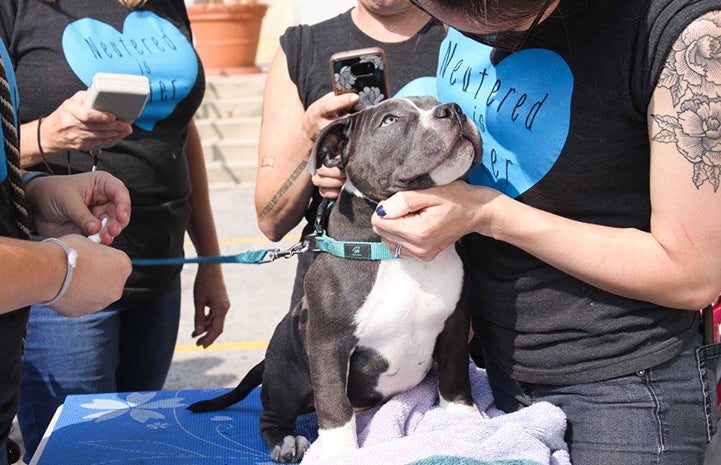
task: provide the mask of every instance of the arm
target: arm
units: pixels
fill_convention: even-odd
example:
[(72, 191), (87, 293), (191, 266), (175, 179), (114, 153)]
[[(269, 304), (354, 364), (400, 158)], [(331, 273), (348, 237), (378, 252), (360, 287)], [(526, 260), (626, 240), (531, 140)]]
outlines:
[[(3, 265), (0, 269), (0, 291), (3, 297), (0, 303), (0, 314), (36, 303), (49, 301), (56, 296), (65, 279), (67, 263), (66, 256), (63, 250), (55, 244), (44, 242), (37, 242), (0, 238), (0, 259)], [(131, 270), (130, 260), (123, 252), (106, 246), (97, 244), (80, 235), (70, 235), (60, 238), (70, 247), (76, 250), (78, 254), (77, 262), (69, 288), (62, 298), (51, 307), (65, 316), (77, 317), (104, 308), (121, 297), (124, 285)]]
[[(27, 167), (43, 162), (41, 147), (46, 156), (68, 150), (74, 150), (87, 151), (94, 147), (108, 144), (112, 145), (132, 133), (131, 124), (116, 120), (113, 114), (84, 107), (84, 102), (86, 91), (80, 91), (66, 100), (53, 112), (41, 120), (34, 120), (21, 125), (21, 167)], [(38, 124), (41, 130), (38, 136)]]
[[(26, 197), (38, 230), (42, 235), (61, 235), (64, 242), (78, 252), (77, 263), (67, 292), (52, 308), (68, 316), (77, 316), (104, 308), (121, 296), (125, 282), (131, 271), (130, 260), (124, 252), (90, 241), (76, 233), (89, 234), (97, 233), (100, 228), (99, 216), (108, 216), (110, 221), (102, 237), (104, 243), (110, 243), (130, 221), (130, 199), (128, 191), (119, 180), (106, 173), (97, 172), (71, 176), (53, 176), (33, 179), (26, 188)], [(35, 303), (49, 301), (57, 295), (66, 276), (67, 262), (65, 252), (57, 244), (0, 238), (0, 302), (0, 314)]]
[[(374, 227), (388, 244), (402, 243), (404, 255), (428, 260), (466, 233), (477, 232), (514, 245), (577, 278), (612, 293), (669, 307), (694, 310), (705, 307), (721, 293), (721, 236), (718, 232), (721, 216), (718, 187), (721, 176), (718, 162), (709, 151), (704, 156), (689, 149), (703, 147), (699, 139), (718, 137), (712, 125), (692, 125), (708, 114), (721, 118), (721, 104), (689, 105), (683, 102), (698, 96), (699, 88), (695, 92), (690, 85), (685, 96), (674, 101), (662, 78), (653, 95), (648, 114), (651, 143), (650, 191), (652, 207), (651, 229), (649, 233), (633, 229), (614, 228), (578, 222), (530, 207), (490, 189), (473, 187), (457, 182), (446, 187), (406, 193), (392, 201), (386, 219), (373, 217)], [(684, 78), (672, 56), (667, 60), (664, 77)], [(714, 18), (721, 25), (721, 12), (712, 12), (696, 20), (695, 24)], [(716, 65), (708, 67), (709, 72), (719, 74), (721, 58), (708, 58)], [(680, 38), (674, 47), (683, 56), (688, 47)], [(686, 127), (693, 129), (694, 140), (683, 134)], [(674, 140), (661, 133), (671, 127)], [(721, 82), (721, 75), (709, 76), (710, 81)], [(397, 219), (388, 219), (408, 211), (414, 212)]]
[[(195, 123), (191, 120), (188, 130), (188, 138), (185, 149), (189, 167), (192, 189), (190, 200), (192, 211), (188, 232), (198, 254), (204, 256), (213, 256), (221, 254), (209, 197), (207, 176), (201, 141)], [(192, 336), (200, 338), (195, 343), (207, 347), (213, 343), (223, 331), (224, 323), (230, 304), (220, 264), (199, 264), (194, 286), (195, 326)]]
[(273, 58), (268, 73), (264, 90), (262, 122), (259, 145), (258, 169), (256, 182), (255, 203), (259, 228), (271, 241), (278, 241), (301, 221), (310, 201), (313, 189), (310, 175), (304, 170), (315, 139), (320, 130), (337, 117), (337, 111), (353, 106), (359, 98), (354, 94), (339, 96), (328, 94), (312, 104), (306, 112), (299, 97), (297, 88), (289, 75), (285, 54), (280, 47)]

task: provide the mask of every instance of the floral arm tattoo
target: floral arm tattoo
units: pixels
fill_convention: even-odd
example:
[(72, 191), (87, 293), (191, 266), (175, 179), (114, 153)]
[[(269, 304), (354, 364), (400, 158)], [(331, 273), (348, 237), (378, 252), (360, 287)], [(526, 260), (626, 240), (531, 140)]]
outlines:
[(673, 105), (677, 113), (673, 115), (651, 114), (659, 129), (653, 136), (653, 141), (664, 143), (673, 143), (684, 157), (693, 164), (693, 182), (698, 190), (707, 181), (713, 186), (714, 192), (718, 191), (721, 180), (721, 10), (710, 12), (700, 17), (688, 26), (675, 43), (660, 77), (658, 87), (667, 88), (671, 94)]

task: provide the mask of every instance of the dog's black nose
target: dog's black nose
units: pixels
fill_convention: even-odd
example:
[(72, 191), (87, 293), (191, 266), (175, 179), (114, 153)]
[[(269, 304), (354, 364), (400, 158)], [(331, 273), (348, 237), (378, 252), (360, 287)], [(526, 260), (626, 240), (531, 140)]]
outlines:
[(440, 105), (435, 108), (434, 116), (437, 118), (448, 118), (453, 117), (462, 113), (460, 106), (455, 103), (444, 104)]

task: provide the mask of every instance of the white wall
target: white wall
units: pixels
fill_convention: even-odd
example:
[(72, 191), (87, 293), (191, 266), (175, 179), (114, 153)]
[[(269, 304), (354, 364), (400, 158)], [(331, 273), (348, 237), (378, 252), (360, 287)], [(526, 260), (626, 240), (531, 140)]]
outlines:
[(268, 64), (278, 46), (278, 39), (283, 33), (287, 27), (297, 24), (312, 24), (334, 16), (350, 8), (356, 4), (356, 0), (264, 0), (270, 5), (264, 19), (256, 62), (260, 65)]
[[(256, 60), (257, 64), (262, 65), (269, 63), (278, 45), (278, 39), (283, 33), (287, 27), (297, 24), (312, 24), (334, 16), (350, 8), (356, 4), (356, 0), (262, 0), (269, 5), (262, 27), (260, 41)], [(184, 0), (187, 5), (197, 3), (196, 0)]]
[(297, 23), (302, 24), (312, 24), (329, 18), (349, 9), (356, 4), (356, 0), (320, 0), (295, 0), (296, 15), (295, 18)]

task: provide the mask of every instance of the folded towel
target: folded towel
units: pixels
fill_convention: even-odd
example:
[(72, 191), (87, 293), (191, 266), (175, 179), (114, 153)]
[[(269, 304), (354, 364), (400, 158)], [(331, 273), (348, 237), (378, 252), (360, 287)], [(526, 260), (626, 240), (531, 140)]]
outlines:
[(382, 405), (358, 414), (357, 427), (360, 449), (348, 451), (339, 456), (321, 458), (317, 447), (311, 446), (302, 461), (302, 465), (356, 465), (360, 464), (407, 465), (462, 465), (504, 463), (511, 461), (518, 465), (568, 465), (570, 460), (564, 440), (566, 417), (558, 407), (546, 402), (540, 402), (512, 413), (507, 414), (495, 408), (491, 391), (485, 371), (471, 364), (470, 370), (473, 399), (479, 411), (478, 415), (450, 412), (438, 407), (437, 378), (431, 374), (419, 385), (408, 391), (395, 396)]

